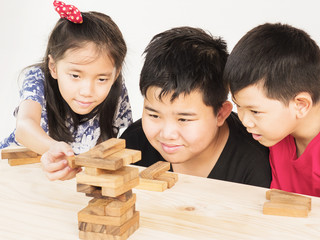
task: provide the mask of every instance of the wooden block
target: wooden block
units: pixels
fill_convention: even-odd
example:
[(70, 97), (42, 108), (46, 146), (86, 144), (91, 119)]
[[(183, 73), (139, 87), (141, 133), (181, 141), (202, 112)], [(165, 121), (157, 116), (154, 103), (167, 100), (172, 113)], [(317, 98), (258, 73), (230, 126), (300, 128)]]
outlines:
[(299, 205), (307, 206), (308, 209), (311, 210), (311, 198), (309, 197), (294, 193), (284, 191), (276, 189), (271, 189), (266, 192), (266, 198), (271, 201), (274, 202), (281, 203), (285, 203)]
[(71, 168), (78, 168), (82, 166), (78, 165), (77, 165), (75, 161), (76, 161), (76, 156), (72, 156), (68, 157), (67, 155), (66, 159), (68, 162), (68, 166)]
[(14, 166), (27, 164), (38, 163), (40, 162), (41, 157), (40, 155), (34, 158), (22, 158), (12, 159), (8, 159), (8, 162), (10, 166)]
[(98, 168), (108, 170), (117, 170), (123, 167), (123, 160), (118, 158), (116, 159), (107, 159), (95, 157), (87, 156), (89, 155), (79, 154), (81, 155), (77, 155), (75, 159), (75, 164), (79, 166), (89, 167), (94, 168)]
[(136, 201), (136, 194), (133, 194), (131, 198), (128, 201), (124, 202), (117, 200), (111, 201), (109, 204), (105, 205), (105, 214), (108, 216), (120, 216), (122, 215), (135, 205)]
[(129, 228), (138, 223), (139, 225), (139, 212), (137, 211), (135, 212), (134, 213), (132, 218), (131, 218), (126, 222), (122, 225), (118, 227), (118, 226), (103, 225), (99, 224), (95, 224), (83, 222), (79, 222), (79, 230), (85, 232), (93, 232), (97, 233), (110, 234), (116, 236), (120, 236), (124, 234)]
[(102, 191), (101, 192), (103, 196), (116, 197), (130, 190), (138, 185), (139, 185), (139, 177), (136, 178), (117, 188), (114, 188), (102, 187)]
[(134, 193), (129, 200), (128, 198), (128, 201), (124, 202), (121, 201), (116, 198), (109, 198), (111, 197), (103, 198), (95, 198), (89, 201), (88, 210), (89, 208), (92, 212), (96, 212), (95, 215), (116, 216), (120, 216), (122, 215), (131, 208), (133, 207), (136, 202), (136, 196)]
[(165, 181), (156, 180), (143, 178), (140, 178), (140, 184), (134, 188), (138, 189), (142, 189), (144, 190), (155, 191), (162, 192), (168, 188), (168, 183)]
[[(105, 210), (107, 205), (111, 203), (114, 200), (110, 199), (101, 199), (103, 198), (97, 199), (96, 197), (95, 201), (90, 201), (88, 207), (87, 205), (87, 210), (90, 214), (94, 215), (105, 216), (109, 216), (111, 215), (107, 215)], [(120, 216), (119, 214), (118, 216)]]
[(40, 155), (23, 146), (10, 146), (1, 150), (1, 158), (4, 159), (25, 159), (36, 158)]
[(77, 192), (90, 193), (92, 193), (97, 190), (101, 190), (101, 187), (91, 186), (93, 185), (83, 184), (77, 183)]
[(84, 172), (89, 175), (98, 176), (105, 173), (107, 170), (108, 172), (108, 170), (97, 168), (89, 167), (85, 167), (85, 171)]
[(141, 170), (140, 177), (143, 178), (149, 179), (153, 179), (156, 177), (169, 170), (170, 170), (170, 163), (168, 162), (163, 161), (159, 161), (155, 163), (142, 171)]
[(129, 229), (122, 234), (120, 235), (108, 234), (93, 232), (79, 230), (79, 237), (80, 239), (91, 240), (125, 240), (133, 234), (139, 227), (139, 222), (137, 222), (135, 223), (129, 227)]
[(263, 208), (263, 214), (270, 215), (284, 216), (295, 217), (307, 217), (309, 212), (307, 206), (298, 205), (281, 203), (269, 202), (265, 202)]
[(111, 138), (97, 145), (87, 152), (80, 155), (91, 157), (89, 158), (104, 158), (107, 156), (112, 154), (125, 148), (125, 139)]
[(96, 198), (102, 198), (106, 199), (108, 197), (103, 196), (102, 193), (101, 187), (97, 187), (100, 189), (97, 189), (90, 193), (86, 193), (86, 196)]
[(134, 163), (140, 160), (141, 160), (141, 151), (130, 149), (123, 149), (107, 157), (106, 158), (106, 159), (113, 158), (121, 158), (124, 166)]
[(78, 212), (78, 221), (80, 222), (84, 222), (98, 224), (104, 225), (119, 226), (123, 225), (128, 220), (133, 217), (134, 210), (135, 208), (133, 207), (123, 214), (123, 215), (115, 217), (113, 216), (107, 216), (95, 215), (90, 206), (87, 206), (87, 207)]
[(120, 201), (125, 202), (129, 200), (132, 196), (133, 195), (132, 190), (131, 188), (130, 190), (116, 197), (116, 199), (118, 199)]
[(173, 187), (174, 185), (178, 180), (178, 174), (170, 172), (164, 172), (166, 173), (162, 173), (160, 176), (156, 177), (155, 176), (155, 180), (166, 181), (168, 185), (166, 186), (169, 188)]
[[(130, 181), (136, 178), (138, 178), (139, 174), (139, 169), (135, 167), (132, 167), (126, 166), (116, 171), (104, 171), (106, 172), (97, 176), (89, 175), (85, 173), (81, 172), (76, 175), (77, 183), (86, 184), (94, 186), (106, 187), (111, 188), (115, 188), (120, 187)], [(118, 195), (125, 193), (123, 192)], [(129, 188), (127, 191), (130, 190)]]

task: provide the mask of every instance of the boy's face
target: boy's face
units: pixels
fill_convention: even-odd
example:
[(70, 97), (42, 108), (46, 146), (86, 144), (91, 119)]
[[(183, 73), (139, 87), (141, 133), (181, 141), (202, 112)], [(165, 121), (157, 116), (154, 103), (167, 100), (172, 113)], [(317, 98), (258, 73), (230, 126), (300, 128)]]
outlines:
[(142, 124), (144, 132), (151, 145), (162, 155), (164, 159), (172, 163), (182, 163), (192, 159), (194, 160), (200, 157), (214, 147), (218, 126), (217, 119), (213, 111), (213, 108), (205, 105), (202, 99), (202, 95), (199, 91), (194, 91), (187, 95), (182, 94), (172, 102), (170, 100), (172, 94), (170, 93), (162, 97), (160, 101), (158, 97), (162, 88), (155, 87), (151, 87), (147, 90), (144, 102), (144, 107), (142, 117)]
[(274, 145), (293, 132), (296, 124), (296, 117), (292, 102), (287, 106), (278, 100), (271, 99), (267, 97), (263, 89), (262, 83), (251, 85), (241, 90), (234, 95), (233, 99), (236, 105), (237, 105), (238, 115), (243, 124), (246, 128), (248, 132), (252, 134), (253, 138), (262, 144), (269, 147)]

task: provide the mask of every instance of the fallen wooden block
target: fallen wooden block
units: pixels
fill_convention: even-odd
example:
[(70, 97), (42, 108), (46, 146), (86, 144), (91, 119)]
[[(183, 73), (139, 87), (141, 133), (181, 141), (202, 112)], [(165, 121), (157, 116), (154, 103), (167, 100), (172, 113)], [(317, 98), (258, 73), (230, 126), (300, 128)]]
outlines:
[(156, 180), (152, 179), (140, 178), (140, 183), (134, 188), (139, 189), (153, 191), (162, 192), (168, 188), (168, 183), (166, 181)]
[(171, 172), (167, 172), (163, 173), (159, 176), (155, 177), (155, 180), (158, 180), (167, 182), (167, 187), (170, 188), (174, 186), (174, 185), (178, 180), (178, 174)]
[(285, 203), (297, 205), (307, 206), (307, 207), (310, 212), (311, 208), (311, 198), (309, 197), (293, 193), (280, 190), (276, 189), (271, 189), (266, 192), (266, 198), (272, 201), (273, 202), (281, 203)]
[(159, 176), (163, 173), (170, 170), (170, 163), (168, 162), (163, 161), (159, 161), (155, 163), (142, 171), (141, 172), (140, 174), (141, 178), (152, 179), (153, 179), (158, 176)]
[(25, 159), (36, 158), (40, 155), (23, 146), (10, 146), (1, 150), (1, 158), (4, 159)]
[(283, 216), (298, 217), (307, 217), (309, 212), (311, 209), (311, 198), (309, 197), (294, 193), (284, 191), (276, 189), (271, 189), (266, 192), (266, 199), (270, 200), (269, 202), (265, 202), (263, 209), (263, 214)]
[(34, 158), (22, 158), (12, 159), (8, 159), (8, 164), (11, 166), (15, 166), (27, 164), (38, 163), (40, 162), (41, 157), (40, 155)]
[(282, 203), (272, 202), (265, 202), (263, 208), (263, 214), (272, 215), (282, 216), (297, 217), (307, 217), (309, 212), (308, 208), (307, 206), (291, 204)]

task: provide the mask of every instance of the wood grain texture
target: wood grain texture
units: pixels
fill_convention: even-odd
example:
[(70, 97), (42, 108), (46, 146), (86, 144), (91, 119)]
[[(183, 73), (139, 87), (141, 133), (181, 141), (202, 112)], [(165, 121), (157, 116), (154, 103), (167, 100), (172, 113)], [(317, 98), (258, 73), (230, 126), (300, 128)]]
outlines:
[[(257, 240), (289, 239), (294, 240), (319, 240), (320, 232), (320, 198), (312, 197), (312, 209), (307, 218), (301, 218), (267, 215), (262, 214), (263, 205), (266, 200), (265, 196), (267, 189), (240, 184), (179, 174), (179, 180), (174, 187), (163, 192), (156, 192), (134, 189), (137, 198), (136, 203), (136, 210), (140, 212), (140, 227), (132, 234), (128, 240), (161, 240), (165, 239), (184, 240), (192, 240), (196, 239), (207, 240), (217, 239), (230, 240), (238, 239)], [(76, 191), (76, 179), (65, 181), (48, 181), (39, 164), (35, 164), (10, 167), (6, 161), (0, 161), (0, 206), (1, 210), (0, 219), (0, 239), (13, 240), (41, 240), (45, 239), (56, 240), (71, 240), (78, 239), (79, 234), (77, 213), (88, 204), (88, 197)]]

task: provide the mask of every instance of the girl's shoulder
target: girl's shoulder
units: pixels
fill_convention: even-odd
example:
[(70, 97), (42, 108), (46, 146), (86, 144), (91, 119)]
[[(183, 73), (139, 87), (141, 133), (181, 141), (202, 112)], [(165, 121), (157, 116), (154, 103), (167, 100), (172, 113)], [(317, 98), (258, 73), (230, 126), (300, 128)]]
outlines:
[(44, 74), (41, 68), (39, 67), (34, 66), (32, 67), (27, 68), (23, 71), (24, 77), (24, 83), (35, 82), (44, 82)]

